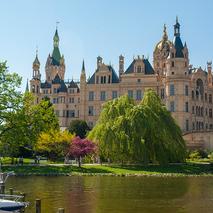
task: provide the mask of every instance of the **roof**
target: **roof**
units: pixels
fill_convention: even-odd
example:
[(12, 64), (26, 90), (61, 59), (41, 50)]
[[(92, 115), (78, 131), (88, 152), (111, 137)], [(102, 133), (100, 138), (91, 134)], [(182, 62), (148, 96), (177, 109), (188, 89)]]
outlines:
[(183, 46), (180, 36), (175, 36), (173, 41), (174, 47), (175, 45), (176, 52), (175, 57), (178, 58), (183, 58), (184, 57), (183, 50), (184, 47)]
[(77, 84), (77, 82), (76, 84), (73, 80), (69, 83), (68, 88), (79, 88)]
[[(117, 74), (114, 69), (111, 65), (107, 65), (107, 69), (108, 68), (111, 73), (112, 71), (112, 83), (119, 83), (119, 79)], [(98, 70), (96, 70), (96, 71), (89, 79), (87, 83), (88, 84), (95, 84), (95, 76), (96, 72), (100, 71)]]
[(52, 81), (53, 84), (60, 84), (61, 82), (61, 80), (58, 74), (58, 72), (55, 77)]
[(53, 50), (52, 57), (52, 64), (56, 66), (59, 66), (60, 64), (60, 62), (61, 57), (60, 50), (59, 49), (56, 45)]
[[(147, 75), (154, 74), (154, 70), (152, 66), (148, 60), (149, 59), (142, 59), (145, 66), (145, 74)], [(134, 73), (134, 64), (135, 64), (137, 60), (135, 58), (132, 63), (130, 65), (125, 72), (125, 74)]]
[(38, 55), (36, 53), (36, 57), (33, 63), (34, 64), (39, 64), (40, 66), (40, 63), (38, 59)]
[(41, 83), (41, 88), (51, 88), (51, 84), (46, 81), (43, 83)]
[(67, 87), (64, 81), (62, 80), (61, 79), (60, 86), (58, 89), (58, 93), (63, 92), (67, 92)]

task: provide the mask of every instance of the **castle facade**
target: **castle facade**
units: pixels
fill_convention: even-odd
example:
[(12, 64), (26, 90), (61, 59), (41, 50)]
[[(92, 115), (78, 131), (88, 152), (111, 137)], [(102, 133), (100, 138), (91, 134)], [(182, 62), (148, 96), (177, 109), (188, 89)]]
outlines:
[(119, 57), (119, 69), (117, 73), (112, 66), (104, 63), (100, 56), (97, 57), (97, 66), (92, 76), (87, 80), (84, 61), (83, 61), (81, 73), (79, 82), (65, 80), (65, 60), (59, 49), (59, 38), (57, 28), (54, 37), (54, 46), (52, 54), (48, 56), (45, 68), (45, 81), (41, 81), (40, 64), (37, 53), (33, 65), (33, 76), (30, 82), (30, 90), (35, 96), (35, 104), (40, 102), (45, 97), (49, 97), (55, 108), (55, 112), (59, 118), (61, 128), (67, 128), (71, 121), (77, 119), (85, 120), (91, 128), (95, 125), (101, 111), (103, 103), (107, 101), (118, 97), (127, 94), (138, 102), (140, 102), (145, 91), (150, 88), (156, 91), (159, 96), (181, 128), (185, 139), (189, 147), (198, 148), (203, 148), (213, 150), (213, 102), (212, 98), (213, 94), (212, 63), (207, 61), (207, 70), (203, 70), (201, 67), (195, 68), (189, 64), (189, 53), (187, 44), (182, 42), (180, 35), (180, 25), (177, 18), (174, 28), (174, 34), (173, 41), (169, 40), (165, 25), (162, 37), (155, 47), (153, 54), (153, 64), (150, 63), (148, 59), (143, 56), (139, 56), (133, 59), (132, 63), (125, 70), (125, 59), (121, 54)]

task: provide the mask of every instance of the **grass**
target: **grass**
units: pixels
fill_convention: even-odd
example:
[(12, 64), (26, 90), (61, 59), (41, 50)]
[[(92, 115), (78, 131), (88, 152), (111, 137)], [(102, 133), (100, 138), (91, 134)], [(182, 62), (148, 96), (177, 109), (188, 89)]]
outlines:
[(213, 164), (189, 163), (185, 164), (180, 164), (164, 166), (156, 165), (143, 166), (135, 165), (124, 166), (114, 165), (85, 165), (80, 168), (76, 166), (64, 165), (44, 165), (36, 166), (32, 165), (14, 166), (5, 165), (2, 168), (3, 171), (14, 171), (18, 175), (70, 175), (68, 174), (77, 175), (100, 175), (104, 174), (119, 175), (157, 175), (161, 176), (166, 175), (174, 175), (178, 176), (182, 175), (213, 175)]

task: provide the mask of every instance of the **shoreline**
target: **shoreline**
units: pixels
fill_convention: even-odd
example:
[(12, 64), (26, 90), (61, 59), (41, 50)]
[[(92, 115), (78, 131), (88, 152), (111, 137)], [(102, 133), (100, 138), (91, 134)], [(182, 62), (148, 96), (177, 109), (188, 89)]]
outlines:
[(163, 166), (157, 165), (150, 165), (146, 166), (138, 165), (122, 165), (124, 166), (118, 165), (84, 165), (80, 168), (75, 165), (68, 165), (58, 164), (50, 165), (52, 164), (36, 165), (17, 165), (19, 166), (11, 165), (2, 165), (2, 171), (5, 172), (14, 171), (15, 176), (43, 176), (47, 177), (58, 176), (104, 176), (127, 177), (188, 177), (213, 176), (213, 164), (193, 163), (186, 163), (184, 164), (179, 164)]

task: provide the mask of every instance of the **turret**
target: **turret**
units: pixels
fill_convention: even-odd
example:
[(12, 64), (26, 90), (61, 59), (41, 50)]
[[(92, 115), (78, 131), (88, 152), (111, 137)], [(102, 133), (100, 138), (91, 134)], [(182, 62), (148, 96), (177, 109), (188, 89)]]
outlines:
[(121, 55), (119, 57), (119, 79), (120, 77), (124, 72), (124, 57), (125, 56)]
[(212, 86), (212, 62), (210, 61), (211, 62), (207, 62), (208, 78), (208, 85), (211, 86)]
[(83, 59), (82, 66), (80, 79), (80, 83), (86, 83), (86, 79), (85, 66), (84, 61)]
[(99, 68), (102, 63), (103, 60), (102, 57), (98, 56), (97, 59), (97, 70)]
[(41, 78), (40, 71), (40, 63), (38, 59), (38, 51), (36, 51), (36, 56), (34, 61), (33, 64), (32, 69), (33, 67), (33, 79), (41, 80), (39, 79)]

